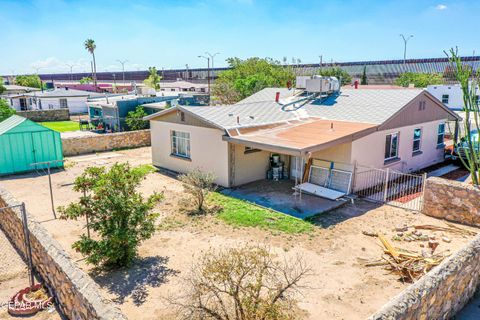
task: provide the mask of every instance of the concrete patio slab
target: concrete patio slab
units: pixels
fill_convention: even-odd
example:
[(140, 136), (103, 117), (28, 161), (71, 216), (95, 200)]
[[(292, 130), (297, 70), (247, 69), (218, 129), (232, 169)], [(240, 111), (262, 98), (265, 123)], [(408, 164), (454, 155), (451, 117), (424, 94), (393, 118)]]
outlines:
[(268, 180), (260, 180), (239, 187), (222, 190), (223, 194), (254, 203), (258, 205), (272, 209), (276, 211), (291, 215), (302, 219), (331, 210), (344, 205), (347, 201), (343, 199), (334, 201), (319, 197), (302, 193), (301, 198), (300, 195), (293, 190), (294, 182), (289, 180), (276, 181)]

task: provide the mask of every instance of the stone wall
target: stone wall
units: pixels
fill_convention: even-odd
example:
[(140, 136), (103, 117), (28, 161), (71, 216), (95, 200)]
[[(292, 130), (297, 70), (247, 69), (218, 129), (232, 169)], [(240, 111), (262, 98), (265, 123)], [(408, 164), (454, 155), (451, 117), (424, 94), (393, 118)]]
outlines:
[(423, 213), (427, 215), (469, 225), (480, 227), (480, 189), (465, 183), (432, 177), (426, 180)]
[(109, 151), (117, 149), (133, 148), (137, 147), (150, 146), (151, 142), (150, 137), (150, 130), (140, 130), (138, 131), (134, 131), (104, 134), (100, 134), (93, 136), (74, 137), (62, 138), (63, 152), (64, 156), (70, 156), (105, 151)]
[(70, 120), (70, 115), (68, 109), (53, 109), (49, 110), (39, 110), (21, 111), (17, 111), (18, 115), (26, 118), (36, 122), (60, 121), (66, 121)]
[[(37, 222), (33, 220), (31, 215), (28, 215), (33, 265), (47, 286), (53, 290), (60, 309), (68, 319), (83, 319), (87, 320), (94, 319), (128, 319), (112, 303), (102, 298), (100, 294), (98, 285), (85, 273), (75, 266), (68, 254), (64, 251), (59, 243), (51, 237), (49, 233)], [(7, 209), (0, 213), (0, 227), (20, 253), (25, 257), (25, 250), (21, 216), (19, 209)], [(20, 204), (8, 192), (0, 188), (0, 207)]]
[(480, 282), (480, 236), (476, 236), (469, 244), (452, 256), (446, 259), (438, 266), (433, 269), (419, 280), (407, 288), (383, 307), (383, 308), (370, 317), (369, 320), (406, 320), (417, 319), (421, 320), (434, 319), (450, 319), (466, 305), (473, 296)]
[[(402, 292), (388, 303), (380, 310), (370, 317), (369, 320), (377, 320), (438, 319), (447, 319), (451, 318), (466, 305), (480, 285), (480, 234), (476, 238), (455, 254), (445, 260), (419, 280)], [(432, 177), (426, 180), (423, 213), (427, 215), (469, 225), (480, 226), (480, 189), (465, 183)]]

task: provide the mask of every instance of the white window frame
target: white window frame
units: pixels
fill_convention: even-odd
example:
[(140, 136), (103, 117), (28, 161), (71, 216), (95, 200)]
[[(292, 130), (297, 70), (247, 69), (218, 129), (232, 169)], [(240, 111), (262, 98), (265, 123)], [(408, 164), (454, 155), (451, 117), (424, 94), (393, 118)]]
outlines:
[[(190, 133), (188, 132), (181, 131), (175, 130), (171, 130), (170, 134), (171, 136), (171, 155), (188, 159), (190, 159), (191, 155), (190, 138)], [(186, 142), (186, 150), (178, 150), (179, 146), (179, 141), (183, 141)], [(179, 135), (177, 134), (183, 134), (187, 136), (185, 137), (177, 136)]]
[[(65, 109), (69, 108), (68, 107), (68, 99), (66, 98), (59, 98), (59, 104), (60, 108)], [(66, 102), (65, 103), (63, 106), (62, 101)]]
[[(389, 135), (390, 137), (390, 144), (389, 157), (385, 157), (386, 146), (385, 144), (384, 153), (384, 160), (386, 161), (398, 158), (399, 146), (399, 137), (400, 133), (398, 132), (393, 132), (388, 134), (384, 137), (387, 138)], [(397, 140), (396, 147), (396, 151), (394, 156), (390, 155), (392, 154), (392, 141), (395, 136)], [(385, 142), (386, 144), (386, 140), (385, 138)]]
[[(413, 139), (412, 146), (412, 150), (414, 153), (417, 152), (421, 151), (422, 141), (423, 129), (421, 128), (414, 128)], [(416, 130), (420, 130), (420, 135), (417, 139), (415, 136), (415, 132)], [(415, 142), (418, 141), (418, 149), (415, 149)]]
[[(441, 146), (444, 145), (445, 133), (446, 124), (443, 122), (441, 123), (439, 123), (437, 130), (437, 146)], [(444, 131), (440, 132), (440, 127), (443, 126), (443, 130)], [(442, 136), (441, 142), (439, 144), (439, 137)]]

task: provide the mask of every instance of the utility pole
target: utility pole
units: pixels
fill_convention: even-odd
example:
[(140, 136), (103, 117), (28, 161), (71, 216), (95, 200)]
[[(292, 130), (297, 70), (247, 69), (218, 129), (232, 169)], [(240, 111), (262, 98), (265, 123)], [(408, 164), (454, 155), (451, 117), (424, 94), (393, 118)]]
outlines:
[(404, 66), (406, 63), (406, 59), (407, 45), (408, 41), (412, 38), (413, 38), (413, 35), (408, 35), (410, 36), (406, 37), (402, 34), (399, 35), (402, 37), (402, 38), (404, 42)]
[(72, 72), (73, 68), (75, 65), (76, 64), (66, 64), (70, 69), (70, 81), (73, 81), (73, 76)]
[(208, 90), (209, 95), (210, 93), (210, 57), (205, 56), (201, 55), (197, 56), (200, 58), (203, 58), (207, 60), (207, 74)]
[(185, 80), (188, 80), (189, 76), (189, 68), (188, 64), (184, 65), (186, 66), (186, 75)]
[(320, 63), (319, 61), (319, 65), (320, 73), (322, 71), (323, 57), (323, 55), (319, 55)]
[(122, 66), (122, 81), (124, 85), (125, 83), (125, 70), (124, 66), (127, 61), (128, 63), (128, 60), (117, 60)]

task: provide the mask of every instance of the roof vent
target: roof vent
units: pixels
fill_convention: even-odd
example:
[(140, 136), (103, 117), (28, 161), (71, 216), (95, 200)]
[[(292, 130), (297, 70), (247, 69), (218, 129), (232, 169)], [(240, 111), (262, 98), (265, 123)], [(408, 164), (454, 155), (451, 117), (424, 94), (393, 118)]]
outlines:
[(227, 114), (231, 117), (233, 116), (233, 113), (231, 113)]
[(250, 115), (249, 117), (252, 119), (254, 119), (254, 116)]
[(237, 124), (240, 124), (240, 120), (238, 115), (237, 118)]

